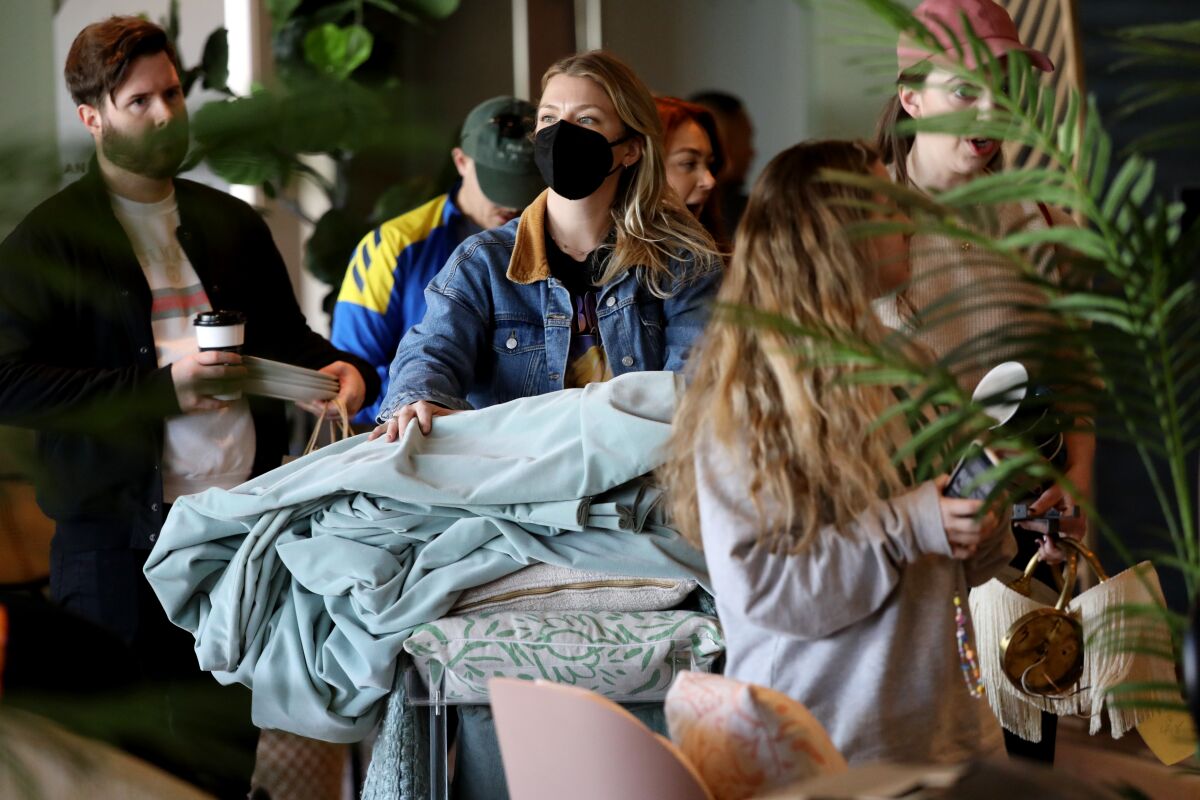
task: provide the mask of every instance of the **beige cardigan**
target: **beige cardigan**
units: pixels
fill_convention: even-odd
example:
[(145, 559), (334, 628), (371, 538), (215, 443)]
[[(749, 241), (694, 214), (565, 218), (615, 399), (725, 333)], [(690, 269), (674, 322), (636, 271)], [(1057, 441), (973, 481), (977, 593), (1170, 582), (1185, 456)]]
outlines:
[[(1021, 278), (1018, 267), (983, 249), (939, 234), (914, 235), (910, 244), (911, 282), (900, 294), (881, 298), (874, 306), (883, 323), (894, 329), (908, 329), (921, 344), (930, 349), (936, 358), (945, 360), (966, 390), (971, 391), (988, 369), (1003, 361), (1018, 357), (1018, 347), (1011, 343), (999, 344), (999, 339), (1031, 332), (1052, 319), (1043, 309), (1048, 301), (1045, 294)], [(1012, 204), (979, 209), (968, 223), (978, 232), (996, 238), (1024, 230), (1043, 230), (1048, 227), (1047, 213), (1054, 226), (1074, 224), (1066, 214), (1049, 208), (1045, 213), (1034, 203)], [(1031, 252), (1029, 260), (1036, 270), (1049, 270), (1052, 252), (1047, 247)]]

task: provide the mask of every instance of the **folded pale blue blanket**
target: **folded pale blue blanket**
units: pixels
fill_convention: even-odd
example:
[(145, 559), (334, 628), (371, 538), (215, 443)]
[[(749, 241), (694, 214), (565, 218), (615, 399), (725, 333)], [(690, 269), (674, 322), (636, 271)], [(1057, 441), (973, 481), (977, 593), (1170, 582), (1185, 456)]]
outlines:
[(708, 588), (703, 556), (664, 524), (639, 478), (660, 464), (675, 405), (678, 378), (669, 372), (632, 373), (607, 382), (436, 419), (428, 438), (412, 425), (397, 444), (358, 437), (330, 446), (228, 491), (214, 489), (176, 501), (144, 571), (171, 621), (195, 634), (198, 663), (223, 683), (241, 682), (253, 689), (253, 721), (258, 725), (338, 742), (358, 741), (372, 729), (394, 684), (400, 647), (415, 626), (444, 616), (464, 589), (481, 585), (536, 562), (632, 576), (697, 579)]

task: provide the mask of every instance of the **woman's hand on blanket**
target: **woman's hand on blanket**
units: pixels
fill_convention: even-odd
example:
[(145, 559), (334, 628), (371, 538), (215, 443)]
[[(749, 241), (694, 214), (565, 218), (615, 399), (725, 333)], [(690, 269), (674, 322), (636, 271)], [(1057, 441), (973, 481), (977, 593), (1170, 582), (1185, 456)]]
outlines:
[(984, 501), (975, 499), (947, 497), (941, 494), (949, 483), (949, 476), (944, 475), (935, 480), (939, 495), (939, 505), (943, 525), (953, 558), (963, 560), (972, 558), (982, 543), (996, 534), (1000, 529), (1002, 520), (992, 511), (980, 515)]
[(448, 409), (428, 401), (418, 401), (399, 408), (387, 422), (376, 427), (369, 436), (370, 441), (384, 436), (388, 442), (394, 442), (415, 418), (421, 431), (425, 435), (430, 434), (433, 417), (451, 415), (459, 411)]

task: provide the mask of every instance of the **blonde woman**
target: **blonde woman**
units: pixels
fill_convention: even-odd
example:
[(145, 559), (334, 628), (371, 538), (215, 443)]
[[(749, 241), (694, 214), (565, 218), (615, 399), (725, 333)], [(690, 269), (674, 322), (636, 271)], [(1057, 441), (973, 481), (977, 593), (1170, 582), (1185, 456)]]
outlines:
[[(848, 368), (807, 364), (792, 343), (770, 329), (715, 319), (693, 360), (694, 377), (676, 418), (671, 457), (663, 473), (678, 528), (705, 551), (728, 646), (727, 675), (787, 693), (809, 707), (850, 762), (881, 760), (918, 763), (961, 761), (1001, 749), (1001, 731), (973, 680), (964, 685), (972, 653), (956, 643), (966, 624), (965, 594), (1009, 561), (1015, 549), (1011, 534), (973, 500), (943, 498), (944, 479), (904, 488), (890, 457), (906, 432), (876, 424), (894, 399), (889, 388), (844, 381)], [(907, 241), (896, 235), (855, 242), (843, 230), (866, 213), (834, 199), (870, 200), (857, 190), (819, 180), (821, 168), (886, 175), (877, 156), (862, 143), (824, 142), (797, 145), (776, 157), (757, 181), (738, 229), (736, 250), (717, 300), (782, 316), (803, 327), (870, 337), (886, 335), (872, 311), (871, 300), (906, 278)]]
[(428, 313), (402, 340), (390, 371), (389, 388), (373, 437), (395, 440), (413, 418), (427, 434), (434, 417), (606, 379), (626, 372), (681, 369), (706, 320), (707, 308), (719, 280), (720, 263), (710, 236), (668, 188), (665, 177), (661, 125), (652, 95), (629, 67), (604, 50), (564, 57), (544, 74), (535, 132), (535, 160), (549, 187), (517, 220), (464, 241), (426, 290)]

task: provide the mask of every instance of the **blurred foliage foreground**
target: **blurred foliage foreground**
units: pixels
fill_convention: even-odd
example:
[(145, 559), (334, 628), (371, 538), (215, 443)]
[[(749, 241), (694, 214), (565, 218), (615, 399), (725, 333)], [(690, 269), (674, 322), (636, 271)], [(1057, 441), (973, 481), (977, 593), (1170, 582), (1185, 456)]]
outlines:
[[(1031, 368), (1030, 386), (1052, 387), (1053, 402), (1070, 429), (1127, 446), (1152, 489), (1158, 509), (1143, 509), (1138, 524), (1116, 528), (1092, 499), (1079, 497), (1093, 528), (1128, 567), (1147, 557), (1182, 576), (1189, 609), (1200, 599), (1200, 533), (1195, 469), (1200, 443), (1200, 223), (1188, 219), (1184, 203), (1155, 191), (1155, 162), (1147, 152), (1166, 143), (1161, 137), (1144, 138), (1126, 152), (1116, 152), (1094, 100), (1071, 90), (1062, 103), (1023, 53), (1013, 52), (1000, 62), (973, 33), (954, 64), (939, 65), (968, 87), (993, 98), (987, 107), (902, 122), (900, 131), (994, 139), (1044, 154), (1044, 161), (983, 174), (963, 184), (929, 194), (885, 180), (829, 172), (826, 178), (868, 188), (878, 201), (863, 203), (875, 218), (856, 227), (860, 236), (897, 232), (952, 238), (976, 256), (943, 268), (968, 270), (978, 263), (1011, 265), (995, 292), (979, 290), (995, 271), (921, 309), (885, 342), (869, 341), (856, 331), (835, 330), (739, 309), (729, 309), (746, 320), (782, 331), (792, 342), (803, 370), (835, 366), (847, 380), (899, 388), (888, 416), (923, 420), (926, 409), (938, 409), (936, 420), (922, 425), (896, 455), (921, 481), (946, 472), (981, 441), (1009, 455), (975, 483), (996, 482), (990, 501), (1007, 506), (1021, 481), (1054, 482), (1078, 497), (1068, 473), (1043, 458), (1034, 440), (1042, 431), (997, 430), (983, 407), (999, 398), (972, 399), (954, 377), (974, 365), (1016, 360)], [(1115, 650), (1184, 665), (1200, 656), (1195, 617), (1161, 603), (1122, 604), (1106, 612), (1086, 646), (1099, 654)], [(1137, 93), (1139, 111), (1196, 95), (1200, 65), (1200, 18), (1186, 23), (1140, 28), (1119, 33), (1118, 46), (1128, 57), (1117, 64), (1170, 64), (1173, 78)], [(995, 309), (1011, 315), (1015, 297), (1036, 298), (1015, 306), (1024, 321), (981, 333), (932, 362), (914, 343), (938, 326), (965, 323), (964, 316)], [(898, 0), (858, 0), (854, 6), (890, 23), (892, 33), (877, 45), (881, 70), (895, 71), (895, 35), (903, 33), (932, 53), (943, 50), (936, 37)], [(1174, 680), (1108, 686), (1110, 707), (1187, 710)], [(1069, 211), (1078, 223), (991, 230), (986, 222), (1014, 203), (1038, 217), (1037, 204)], [(1194, 662), (1189, 690), (1200, 707), (1200, 662)], [(910, 211), (910, 221), (884, 221), (897, 201)], [(1190, 131), (1193, 149), (1199, 117), (1172, 131)], [(961, 66), (965, 52), (972, 54), (975, 68)], [(1050, 269), (1043, 268), (1037, 253), (1050, 255)], [(1127, 498), (1104, 498), (1109, 508)], [(931, 277), (918, 271), (912, 282)]]

